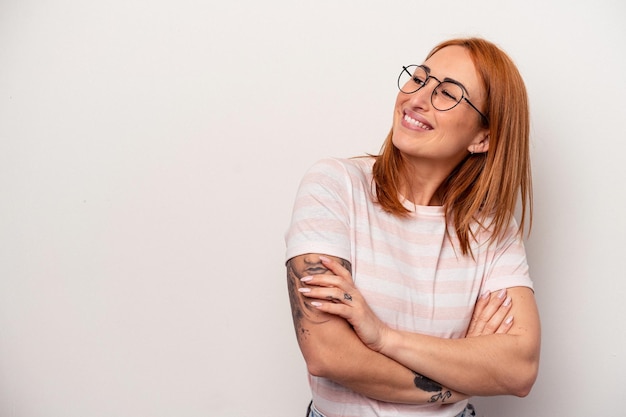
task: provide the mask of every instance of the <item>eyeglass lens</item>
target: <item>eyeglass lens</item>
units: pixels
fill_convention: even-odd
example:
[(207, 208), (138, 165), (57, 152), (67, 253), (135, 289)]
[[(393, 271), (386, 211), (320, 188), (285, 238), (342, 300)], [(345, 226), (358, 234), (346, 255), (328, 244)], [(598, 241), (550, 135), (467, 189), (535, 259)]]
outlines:
[[(431, 96), (431, 102), (434, 108), (441, 111), (449, 110), (458, 104), (463, 99), (463, 91), (460, 86), (452, 82), (443, 81), (434, 90)], [(415, 65), (410, 66), (404, 67), (398, 79), (398, 87), (403, 93), (410, 94), (415, 92), (422, 88), (428, 80), (429, 76), (423, 67)], [(438, 82), (436, 79), (431, 82)]]

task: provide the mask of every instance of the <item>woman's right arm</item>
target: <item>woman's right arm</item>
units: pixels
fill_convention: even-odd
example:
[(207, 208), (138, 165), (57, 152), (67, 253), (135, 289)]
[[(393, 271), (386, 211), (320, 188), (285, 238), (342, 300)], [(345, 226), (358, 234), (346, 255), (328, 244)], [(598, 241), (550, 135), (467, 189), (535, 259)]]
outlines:
[[(427, 378), (417, 374), (386, 356), (372, 350), (363, 344), (346, 320), (337, 316), (325, 313), (310, 305), (310, 300), (304, 299), (298, 289), (303, 287), (300, 279), (308, 276), (327, 273), (332, 274), (319, 260), (319, 254), (308, 254), (294, 257), (287, 262), (287, 276), (293, 320), (298, 342), (307, 365), (308, 371), (313, 375), (329, 379), (365, 396), (387, 402), (414, 404), (423, 404), (437, 402), (451, 403), (466, 399), (466, 395), (450, 390)], [(351, 270), (349, 262), (335, 257), (347, 270)]]

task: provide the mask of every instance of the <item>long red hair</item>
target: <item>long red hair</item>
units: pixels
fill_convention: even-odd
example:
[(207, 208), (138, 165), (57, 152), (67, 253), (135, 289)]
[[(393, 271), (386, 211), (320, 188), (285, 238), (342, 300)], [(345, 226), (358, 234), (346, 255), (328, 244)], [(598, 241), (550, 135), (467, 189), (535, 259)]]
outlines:
[[(532, 223), (532, 184), (529, 149), (529, 133), (530, 129), (528, 101), (525, 85), (517, 68), (509, 56), (491, 42), (477, 38), (448, 40), (438, 45), (428, 54), (427, 59), (443, 48), (454, 45), (466, 48), (470, 54), (486, 93), (486, 114), (489, 131), (489, 150), (485, 153), (469, 155), (452, 171), (439, 188), (448, 223), (452, 223), (463, 254), (472, 254), (470, 244), (473, 237), (471, 225), (478, 223), (491, 229), (494, 238), (503, 234), (514, 214), (519, 194), (521, 201), (521, 216), (519, 232)], [(401, 184), (409, 182), (401, 153), (392, 143), (392, 131), (385, 141), (374, 165), (373, 171), (377, 200), (384, 210), (396, 215), (405, 216), (409, 213), (399, 199)]]

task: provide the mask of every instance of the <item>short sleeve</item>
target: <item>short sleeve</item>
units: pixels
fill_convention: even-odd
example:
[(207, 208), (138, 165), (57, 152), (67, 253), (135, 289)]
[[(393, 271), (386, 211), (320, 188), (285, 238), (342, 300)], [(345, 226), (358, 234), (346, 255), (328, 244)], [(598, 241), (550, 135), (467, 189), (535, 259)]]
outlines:
[(351, 254), (350, 228), (351, 196), (351, 179), (341, 160), (335, 159), (325, 159), (318, 162), (311, 167), (302, 179), (296, 195), (291, 222), (285, 235), (286, 249), (286, 261), (296, 256), (308, 253), (320, 253), (350, 260)]
[(517, 223), (513, 218), (506, 231), (496, 244), (491, 245), (488, 256), (489, 260), (484, 283), (483, 290), (496, 291), (505, 288), (509, 288), (519, 286), (528, 287), (533, 289), (533, 283), (529, 274), (529, 267), (527, 262), (526, 253), (522, 237), (518, 231)]

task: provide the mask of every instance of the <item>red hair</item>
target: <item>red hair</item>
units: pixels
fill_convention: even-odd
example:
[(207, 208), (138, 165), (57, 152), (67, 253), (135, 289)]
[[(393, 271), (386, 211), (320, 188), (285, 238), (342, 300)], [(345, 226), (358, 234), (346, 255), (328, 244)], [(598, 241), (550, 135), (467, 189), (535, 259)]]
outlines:
[[(475, 222), (492, 229), (494, 239), (504, 232), (512, 219), (519, 195), (521, 199), (521, 219), (518, 232), (523, 231), (528, 217), (529, 230), (532, 222), (532, 183), (529, 150), (529, 133), (530, 129), (528, 101), (525, 85), (514, 63), (504, 52), (491, 42), (477, 38), (449, 40), (438, 45), (429, 53), (427, 59), (443, 48), (454, 45), (466, 48), (470, 55), (486, 93), (486, 114), (489, 132), (489, 150), (485, 153), (469, 155), (457, 165), (440, 186), (439, 191), (449, 225), (452, 221), (463, 254), (471, 254), (470, 241), (474, 238), (471, 227)], [(385, 141), (374, 165), (373, 171), (377, 200), (385, 211), (405, 217), (409, 212), (399, 200), (400, 186), (409, 180), (402, 155), (392, 142), (392, 131)]]

